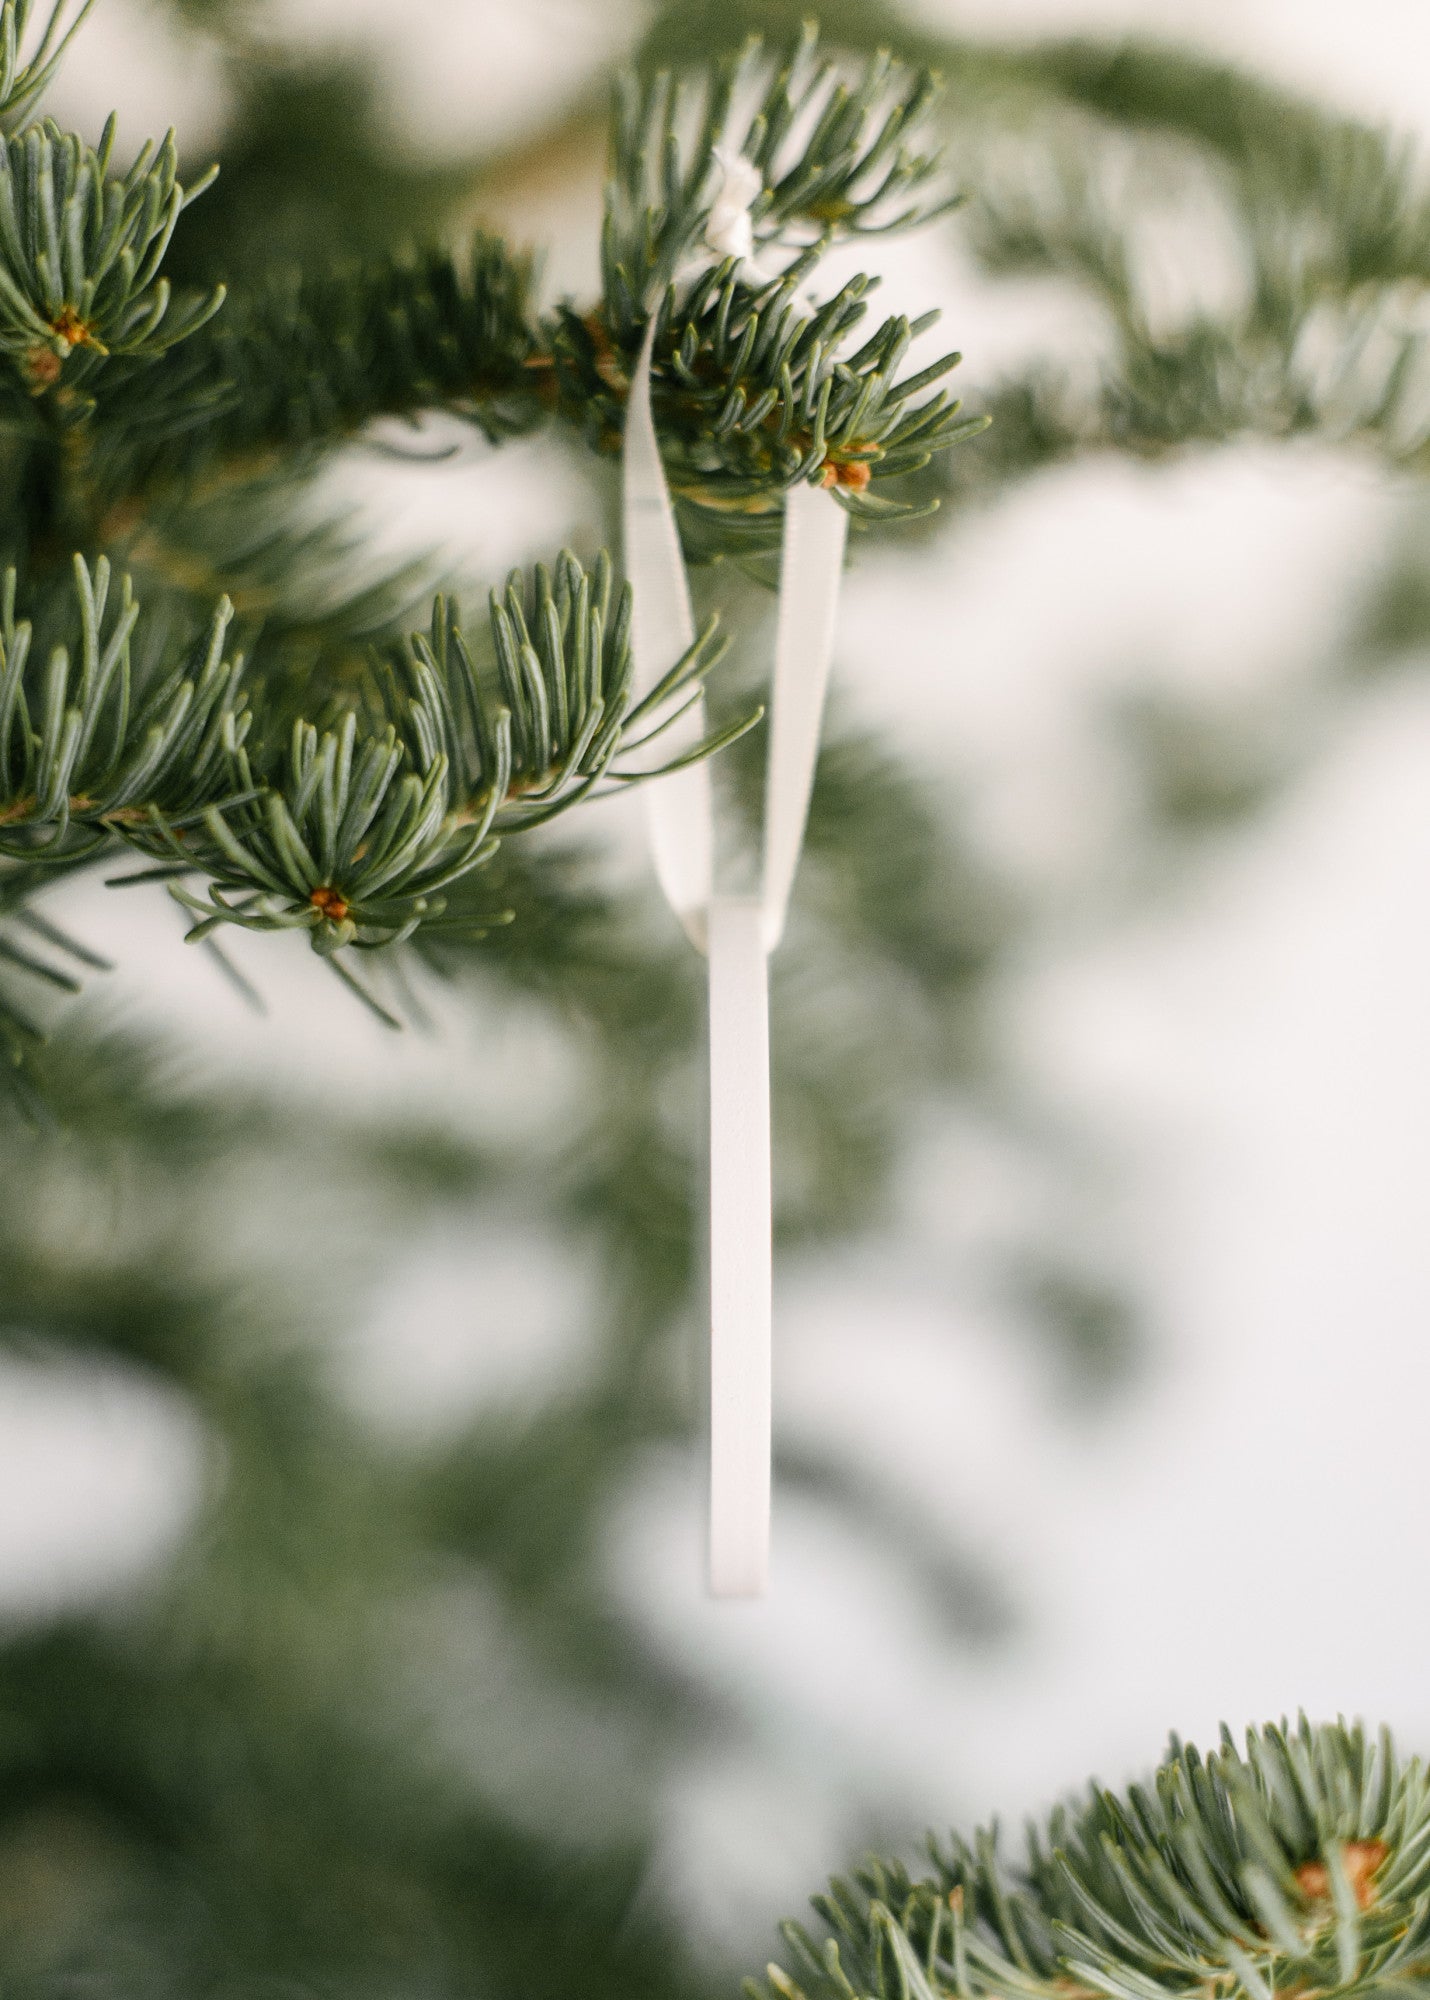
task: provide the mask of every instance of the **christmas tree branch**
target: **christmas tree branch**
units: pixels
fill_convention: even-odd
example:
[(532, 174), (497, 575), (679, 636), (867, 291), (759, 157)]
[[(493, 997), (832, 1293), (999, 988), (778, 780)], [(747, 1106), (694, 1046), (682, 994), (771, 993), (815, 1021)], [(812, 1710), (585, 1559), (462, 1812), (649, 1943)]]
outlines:
[(267, 282), (240, 288), (219, 317), (159, 367), (125, 370), (97, 412), (93, 453), (96, 488), (120, 514), (111, 525), (122, 530), (124, 511), (162, 505), (167, 494), (200, 506), (212, 490), (282, 472), (291, 480), (322, 451), (349, 441), (375, 420), (444, 409), (471, 422), (493, 440), (527, 431), (542, 420), (544, 394), (537, 333), (530, 318), (530, 264), (493, 237), (478, 235), (462, 262), (436, 249), (328, 271), (276, 273)]
[(1162, 2000), (1219, 1993), (1231, 2000), (1268, 2000), (1274, 1993), (1406, 1994), (1430, 1975), (1430, 1786), (1421, 1761), (1399, 1762), (1388, 1735), (1370, 1739), (1359, 1725), (1311, 1725), (1248, 1731), (1243, 1750), (1225, 1732), (1219, 1750), (1205, 1757), (1175, 1741), (1152, 1782), (1118, 1794), (1093, 1787), (1085, 1803), (1055, 1810), (1044, 1830), (1031, 1829), (1022, 1865), (1006, 1863), (991, 1832), (932, 1846), (933, 1874), (914, 1878), (900, 1864), (874, 1861), (814, 1901), (824, 1928), (819, 1940), (797, 1923), (784, 1926), (790, 1968), (771, 1965), (764, 1983), (745, 1982), (752, 2000), (975, 2000), (984, 1995), (1055, 2000), (1074, 1994), (1113, 2000)]
[(623, 433), (625, 400), (647, 317), (656, 314), (651, 404), (692, 554), (759, 552), (775, 545), (785, 489), (803, 479), (830, 486), (856, 518), (873, 519), (911, 511), (880, 488), (981, 427), (941, 390), (926, 396), (960, 358), (953, 353), (900, 377), (909, 343), (937, 319), (890, 318), (852, 349), (875, 280), (860, 275), (818, 304), (808, 294), (823, 254), (837, 243), (926, 223), (957, 203), (924, 136), (935, 80), (877, 56), (852, 83), (819, 54), (811, 27), (781, 56), (753, 38), (733, 61), (709, 74), (658, 74), (622, 94), (613, 131), (603, 246), (603, 299), (594, 312), (562, 311), (553, 327), (552, 358), (559, 404), (596, 450), (615, 450)]
[(53, 0), (37, 41), (29, 36), (36, 10), (32, 0), (4, 0), (0, 7), (0, 120), (12, 118), (29, 108), (54, 76), (73, 37), (80, 28), (96, 0)]

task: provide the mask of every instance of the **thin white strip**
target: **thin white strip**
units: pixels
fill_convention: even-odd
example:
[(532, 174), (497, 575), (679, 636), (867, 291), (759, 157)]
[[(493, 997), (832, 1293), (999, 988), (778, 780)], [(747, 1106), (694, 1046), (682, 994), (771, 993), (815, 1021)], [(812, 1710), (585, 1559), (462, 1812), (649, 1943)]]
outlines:
[(771, 1169), (767, 962), (763, 939), (763, 909), (758, 898), (718, 898), (710, 905), (708, 921), (711, 1188), (710, 1288), (711, 1296), (709, 1583), (714, 1596), (749, 1597), (763, 1595), (768, 1581), (771, 1477)]
[(782, 936), (807, 821), (832, 653), (848, 516), (832, 493), (800, 482), (786, 494), (775, 659), (770, 706), (770, 727), (766, 795), (763, 895), (765, 949), (773, 951)]
[[(650, 373), (656, 318), (651, 314), (629, 392), (622, 469), (625, 568), (633, 587), (632, 637), (636, 685), (646, 692), (694, 644), (695, 628), (677, 530), (651, 410)], [(703, 761), (643, 788), (654, 865), (663, 893), (698, 948), (704, 949), (704, 914), (713, 893), (713, 815), (709, 774)], [(705, 735), (704, 702), (697, 700), (661, 739), (667, 758), (695, 746)]]
[[(710, 1018), (710, 1236), (711, 1348), (709, 1572), (711, 1593), (725, 1597), (760, 1596), (766, 1588), (769, 1562), (771, 1466), (771, 1167), (767, 957), (781, 936), (807, 817), (829, 669), (847, 518), (832, 494), (800, 485), (787, 494), (771, 716), (762, 889), (759, 898), (715, 898), (713, 804), (708, 772), (702, 763), (646, 786), (648, 824), (657, 879), (694, 943), (708, 954)], [(650, 406), (654, 317), (647, 326), (629, 394), (623, 466), (623, 516), (626, 570), (634, 588), (633, 643), (637, 686), (648, 691), (693, 643), (694, 625), (678, 534)], [(695, 703), (666, 737), (670, 751), (692, 747), (704, 734), (704, 703)]]

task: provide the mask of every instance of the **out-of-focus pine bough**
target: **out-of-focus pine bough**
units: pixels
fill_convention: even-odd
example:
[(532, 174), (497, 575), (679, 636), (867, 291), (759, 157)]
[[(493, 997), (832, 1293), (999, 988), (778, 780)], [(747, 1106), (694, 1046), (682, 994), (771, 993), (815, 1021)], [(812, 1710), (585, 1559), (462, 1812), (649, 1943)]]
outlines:
[[(822, 305), (808, 295), (822, 253), (840, 239), (910, 226), (949, 205), (935, 156), (918, 139), (933, 83), (878, 56), (852, 84), (817, 56), (812, 30), (782, 59), (753, 43), (718, 74), (629, 86), (617, 122), (604, 244), (604, 295), (593, 309), (531, 318), (526, 267), (496, 240), (479, 239), (465, 271), (434, 251), (298, 280), (281, 270), (226, 302), (223, 286), (174, 296), (160, 266), (182, 209), (213, 177), (182, 187), (173, 135), (115, 176), (113, 119), (96, 150), (47, 121), (19, 129), (0, 152), (0, 351), (23, 478), (47, 496), (14, 559), (45, 640), (15, 615), (16, 569), (9, 574), (0, 703), (0, 850), (30, 871), (72, 868), (126, 842), (154, 864), (115, 881), (167, 880), (204, 940), (223, 925), (303, 930), (355, 990), (391, 1019), (348, 966), (348, 950), (390, 950), (451, 916), (445, 892), (492, 857), (500, 838), (548, 820), (598, 789), (659, 774), (658, 739), (720, 655), (712, 631), (643, 699), (632, 692), (628, 600), (604, 555), (589, 574), (570, 555), (492, 598), (490, 643), (470, 645), (451, 605), (435, 603), (429, 632), (307, 691), (316, 720), (265, 697), (283, 660), (250, 677), (223, 650), (233, 607), (226, 600), (188, 652), (132, 640), (137, 615), (127, 577), (107, 625), (111, 557), (129, 546), (175, 608), (173, 544), (164, 589), (166, 523), (201, 510), (214, 489), (299, 473), (375, 419), (442, 410), (501, 440), (555, 413), (605, 450), (620, 441), (630, 366), (647, 315), (657, 314), (654, 407), (676, 494), (699, 516), (702, 554), (770, 546), (788, 487), (805, 479), (831, 486), (856, 518), (909, 511), (879, 487), (975, 429), (935, 385), (957, 356), (899, 377), (915, 326), (894, 318), (850, 352), (870, 281), (857, 277)], [(737, 170), (756, 179), (750, 257), (713, 257), (707, 242), (726, 176)], [(62, 638), (51, 575), (60, 543), (71, 545), (81, 631), (74, 647)], [(12, 61), (11, 114), (29, 102), (43, 76)], [(709, 755), (759, 719), (755, 710), (715, 731), (694, 754)], [(24, 38), (22, 0), (6, 0), (10, 39)], [(191, 624), (201, 609), (194, 586), (180, 593)]]
[(1372, 1738), (1359, 1726), (1301, 1723), (1248, 1731), (1243, 1749), (1225, 1730), (1218, 1750), (1206, 1756), (1175, 1741), (1151, 1782), (1120, 1794), (1093, 1787), (1085, 1802), (1055, 1810), (1045, 1829), (1030, 1829), (1021, 1866), (1000, 1855), (996, 1831), (931, 1844), (933, 1872), (916, 1878), (898, 1863), (873, 1861), (814, 1901), (824, 1929), (817, 1939), (795, 1922), (784, 1926), (789, 1963), (744, 1986), (750, 2000), (978, 2000), (991, 1995), (1050, 2000), (1076, 1992), (1112, 2000), (1185, 2000), (1214, 1991), (1237, 2000), (1287, 1993), (1423, 1994), (1430, 1977), (1430, 1780), (1420, 1759), (1401, 1763), (1386, 1731)]

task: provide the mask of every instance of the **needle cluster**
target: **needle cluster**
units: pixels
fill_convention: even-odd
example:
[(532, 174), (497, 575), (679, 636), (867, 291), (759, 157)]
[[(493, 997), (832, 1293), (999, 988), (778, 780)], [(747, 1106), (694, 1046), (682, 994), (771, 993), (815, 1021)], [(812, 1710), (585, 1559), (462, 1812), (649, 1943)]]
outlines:
[(1273, 1995), (1405, 1995), (1421, 1990), (1430, 1975), (1430, 1777), (1418, 1758), (1402, 1764), (1387, 1732), (1370, 1737), (1360, 1725), (1314, 1725), (1249, 1730), (1242, 1747), (1227, 1734), (1209, 1756), (1175, 1741), (1151, 1781), (1119, 1794), (1099, 1787), (1029, 1831), (1023, 1859), (1012, 1864), (1000, 1853), (997, 1831), (931, 1844), (932, 1872), (916, 1879), (898, 1865), (874, 1862), (815, 1901), (825, 1929), (820, 1940), (795, 1923), (784, 1927), (790, 1967), (770, 1966), (765, 1984), (746, 1982), (751, 2000), (992, 2000), (1273, 2000)]
[[(953, 200), (924, 130), (934, 79), (879, 57), (854, 76), (820, 56), (811, 30), (782, 56), (752, 41), (735, 63), (628, 85), (617, 103), (598, 302), (535, 311), (529, 260), (484, 235), (464, 260), (432, 247), (296, 275), (279, 267), (237, 288), (174, 289), (163, 269), (182, 210), (213, 176), (183, 186), (172, 135), (115, 172), (113, 119), (96, 147), (42, 119), (0, 140), (0, 391), (21, 488), (35, 495), (7, 590), (0, 660), (0, 850), (31, 882), (127, 845), (149, 864), (114, 881), (164, 881), (202, 942), (226, 927), (300, 932), (352, 984), (350, 952), (390, 951), (433, 928), (479, 935), (496, 916), (448, 893), (491, 859), (498, 845), (610, 787), (657, 774), (661, 733), (695, 698), (721, 650), (712, 630), (650, 690), (633, 687), (628, 596), (605, 555), (585, 567), (572, 554), (493, 595), (483, 635), (440, 593), (424, 630), (401, 641), (398, 602), (338, 538), (291, 514), (295, 490), (376, 420), (444, 413), (496, 443), (554, 418), (604, 451), (620, 444), (633, 355), (654, 313), (656, 426), (694, 553), (743, 555), (772, 547), (789, 487), (818, 481), (866, 518), (909, 510), (885, 485), (972, 428), (938, 385), (957, 356), (902, 374), (909, 346), (935, 316), (863, 330), (871, 279), (855, 276), (817, 304), (807, 289), (834, 243), (926, 221)], [(327, 637), (304, 636), (301, 675), (276, 593), (322, 548), (339, 579)], [(26, 68), (19, 58), (29, 0), (0, 5), (0, 99), (21, 107), (54, 66), (58, 11)], [(157, 613), (142, 624), (128, 575), (112, 589), (111, 552), (136, 572)], [(707, 756), (759, 719), (748, 711), (722, 722), (693, 754)], [(62, 607), (52, 574), (56, 547), (72, 555), (74, 606)], [(732, 225), (751, 255), (720, 255), (710, 245)]]
[(603, 299), (595, 312), (562, 311), (552, 340), (559, 395), (597, 449), (618, 447), (631, 374), (648, 317), (656, 313), (651, 401), (687, 532), (697, 549), (715, 552), (769, 548), (777, 538), (783, 493), (800, 480), (829, 486), (857, 519), (919, 511), (885, 484), (925, 465), (932, 454), (981, 429), (939, 385), (961, 358), (952, 352), (900, 377), (909, 345), (939, 317), (890, 317), (853, 347), (877, 280), (857, 275), (821, 302), (812, 295), (822, 257), (839, 242), (909, 229), (957, 205), (936, 149), (927, 143), (927, 113), (938, 92), (935, 77), (877, 56), (852, 78), (821, 56), (810, 27), (791, 51), (775, 57), (756, 39), (718, 73), (683, 78), (664, 73), (628, 87), (619, 100), (602, 243)]

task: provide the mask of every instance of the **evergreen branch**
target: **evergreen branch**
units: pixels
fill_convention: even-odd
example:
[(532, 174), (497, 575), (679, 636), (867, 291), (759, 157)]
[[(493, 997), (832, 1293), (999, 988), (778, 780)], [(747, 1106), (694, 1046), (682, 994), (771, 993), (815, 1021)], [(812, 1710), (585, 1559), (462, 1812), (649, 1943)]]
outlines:
[(796, 264), (806, 250), (849, 235), (883, 233), (913, 226), (954, 205), (957, 199), (943, 183), (940, 152), (919, 142), (923, 120), (939, 89), (932, 72), (905, 70), (880, 51), (852, 83), (843, 80), (835, 63), (817, 57), (818, 30), (807, 22), (795, 45), (783, 55), (769, 56), (760, 37), (750, 36), (738, 57), (711, 71), (625, 79), (617, 98), (602, 244), (603, 286), (612, 332), (626, 343), (708, 231), (731, 155), (757, 169), (759, 189), (749, 209), (752, 253), (764, 263)]
[[(444, 891), (491, 857), (499, 834), (530, 829), (588, 796), (604, 777), (632, 783), (657, 771), (616, 769), (618, 755), (646, 750), (681, 712), (721, 654), (713, 624), (646, 698), (632, 692), (629, 587), (616, 591), (608, 557), (589, 574), (564, 553), (553, 576), (539, 566), (529, 588), (517, 573), (490, 606), (493, 672), (478, 670), (452, 605), (438, 598), (428, 631), (380, 663), (368, 701), (322, 731), (301, 717), (292, 724), (286, 761), (257, 733), (240, 685), (242, 661), (224, 657), (231, 606), (220, 604), (202, 652), (186, 667), (136, 676), (130, 647), (140, 614), (127, 578), (113, 594), (108, 560), (73, 562), (79, 644), (54, 646), (42, 661), (29, 622), (15, 622), (15, 573), (8, 574), (0, 620), (0, 852), (35, 865), (72, 864), (120, 838), (158, 865), (119, 880), (162, 880), (196, 919), (189, 936), (199, 942), (227, 923), (260, 930), (304, 929), (320, 954), (398, 944), (445, 914)], [(53, 976), (12, 940), (0, 939), (0, 957), (37, 977)], [(713, 735), (678, 761), (710, 754), (759, 718), (756, 713)], [(29, 1017), (11, 1005), (13, 1034), (30, 1035)], [(364, 721), (375, 702), (389, 710), (374, 728)], [(185, 885), (195, 873), (208, 878), (203, 895)]]
[[(878, 54), (851, 84), (817, 56), (811, 28), (784, 58), (769, 58), (758, 39), (716, 73), (629, 83), (617, 105), (603, 239), (603, 300), (592, 314), (562, 310), (550, 330), (558, 404), (598, 451), (619, 448), (631, 375), (649, 314), (656, 314), (651, 401), (672, 487), (694, 552), (767, 550), (777, 538), (784, 490), (802, 479), (832, 487), (855, 517), (874, 519), (909, 512), (908, 505), (870, 488), (924, 465), (931, 454), (982, 428), (942, 391), (919, 401), (959, 360), (952, 353), (900, 381), (898, 374), (911, 340), (935, 321), (891, 318), (852, 352), (848, 346), (876, 281), (860, 275), (822, 304), (810, 305), (805, 291), (826, 248), (844, 238), (906, 228), (954, 206), (937, 155), (918, 138), (937, 85), (929, 72), (909, 72)], [(741, 217), (721, 219), (720, 205), (742, 172), (757, 189)]]
[[(902, 26), (879, 8), (841, 9), (831, 25), (841, 46), (860, 52), (887, 38), (914, 60), (936, 62), (949, 76), (950, 132), (960, 171), (978, 193), (970, 214), (974, 247), (993, 270), (1074, 278), (1106, 309), (1119, 350), (1107, 369), (1097, 408), (1054, 407), (1038, 382), (993, 389), (999, 427), (1035, 394), (1063, 436), (1048, 440), (1054, 455), (1108, 447), (1156, 454), (1193, 440), (1320, 433), (1418, 464), (1430, 439), (1430, 385), (1423, 304), (1430, 194), (1420, 162), (1403, 142), (1216, 61), (1154, 43), (1081, 41), (1015, 45), (935, 38)], [(1171, 327), (1141, 266), (1148, 241), (1165, 261), (1181, 199), (1235, 243), (1234, 296)], [(1046, 461), (1045, 441), (1026, 429), (889, 490), (913, 508)], [(648, 46), (651, 59), (713, 60), (746, 30), (752, 9), (731, 2), (718, 8), (670, 7)], [(1188, 265), (1208, 262), (1201, 239), (1189, 246)]]
[(31, 861), (70, 862), (104, 845), (123, 825), (156, 812), (176, 821), (232, 791), (223, 780), (250, 724), (239, 688), (241, 662), (225, 659), (224, 643), (232, 611), (226, 600), (216, 609), (203, 650), (182, 667), (147, 677), (134, 673), (130, 646), (140, 611), (125, 577), (112, 603), (110, 564), (101, 556), (92, 571), (78, 555), (73, 566), (79, 625), (78, 645), (55, 645), (43, 660), (32, 644), (32, 626), (15, 621), (15, 571), (7, 572), (0, 618), (0, 853)]
[(478, 234), (463, 262), (435, 249), (339, 269), (283, 273), (232, 296), (224, 313), (160, 366), (124, 370), (95, 414), (94, 475), (111, 502), (136, 500), (158, 487), (185, 487), (216, 470), (252, 475), (280, 465), (291, 475), (315, 451), (349, 439), (378, 417), (409, 417), (440, 407), (469, 420), (494, 440), (531, 429), (541, 418), (547, 375), (531, 364), (539, 344), (529, 316), (530, 264), (494, 237)]
[(170, 285), (158, 270), (180, 212), (211, 182), (216, 168), (187, 191), (177, 179), (177, 152), (172, 131), (157, 150), (148, 142), (124, 176), (109, 175), (116, 120), (109, 118), (97, 151), (46, 119), (0, 146), (0, 347), (18, 363), (33, 393), (44, 394), (62, 380), (70, 393), (110, 354), (153, 355), (186, 338), (215, 313), (224, 299), (223, 287), (172, 303)]
[(1096, 381), (1061, 376), (1045, 365), (988, 392), (998, 429), (987, 453), (918, 484), (915, 491), (1001, 484), (1057, 459), (1109, 448), (1152, 458), (1197, 443), (1250, 435), (1283, 439), (1304, 435), (1363, 445), (1390, 463), (1418, 464), (1430, 446), (1430, 353), (1422, 286), (1341, 287), (1347, 262), (1329, 241), (1319, 266), (1286, 248), (1268, 224), (1268, 249), (1254, 233), (1249, 240), (1251, 282), (1244, 300), (1190, 313), (1183, 323), (1168, 325), (1122, 251), (1141, 220), (1132, 201), (1115, 209), (1092, 191), (1046, 175), (1037, 203), (996, 205), (980, 226), (979, 245), (992, 265), (1072, 278), (1093, 288), (1108, 307), (1115, 344)]
[(792, 1970), (770, 1966), (767, 1986), (745, 1983), (750, 2000), (851, 2000), (966, 2000), (1014, 1994), (1024, 2000), (1188, 2000), (1213, 1995), (1258, 2000), (1279, 1993), (1404, 1993), (1430, 1976), (1430, 1780), (1418, 1759), (1402, 1766), (1386, 1733), (1369, 1740), (1361, 1726), (1313, 1725), (1249, 1730), (1242, 1750), (1225, 1731), (1220, 1748), (1206, 1757), (1174, 1740), (1151, 1785), (1135, 1785), (1123, 1796), (1094, 1787), (1083, 1805), (1056, 1808), (1043, 1832), (1031, 1831), (1024, 1865), (1008, 1868), (991, 1833), (932, 1847), (935, 1875), (915, 1880), (899, 1864), (874, 1861), (814, 1901), (827, 1933), (819, 1943), (797, 1924), (784, 1927)]
[[(553, 577), (538, 564), (530, 586), (514, 571), (503, 595), (490, 594), (490, 622), (497, 672), (494, 692), (476, 671), (451, 605), (439, 597), (434, 606), (430, 635), (416, 635), (404, 667), (412, 699), (406, 711), (424, 740), (431, 731), (450, 757), (460, 793), (475, 811), (479, 802), (497, 831), (513, 831), (540, 824), (590, 792), (606, 775), (633, 783), (672, 766), (617, 772), (616, 755), (643, 750), (670, 727), (725, 652), (713, 620), (653, 690), (638, 700), (632, 690), (629, 585), (615, 593), (610, 559), (603, 554), (589, 575), (569, 552), (562, 552)], [(758, 721), (758, 711), (686, 753), (689, 759), (706, 756)]]
[[(808, 307), (801, 292), (825, 246), (840, 236), (909, 225), (949, 203), (928, 193), (938, 162), (910, 139), (933, 94), (933, 81), (876, 58), (857, 85), (842, 84), (806, 38), (784, 63), (769, 63), (756, 45), (708, 91), (701, 130), (738, 143), (770, 181), (753, 208), (754, 243), (785, 267), (775, 280), (728, 258), (680, 301), (664, 293), (652, 380), (655, 408), (679, 504), (695, 547), (768, 548), (776, 535), (784, 488), (803, 477), (834, 487), (850, 510), (869, 519), (912, 511), (906, 502), (870, 487), (921, 467), (932, 453), (978, 429), (942, 391), (919, 401), (958, 360), (952, 354), (898, 381), (908, 342), (928, 324), (891, 319), (853, 353), (848, 347), (873, 281), (858, 277), (820, 308)], [(529, 268), (493, 239), (478, 238), (466, 273), (440, 252), (339, 273), (281, 279), (231, 304), (223, 317), (161, 366), (112, 370), (85, 449), (84, 470), (100, 510), (167, 486), (179, 490), (216, 465), (249, 472), (350, 436), (375, 417), (446, 407), (498, 437), (532, 427), (554, 400), (600, 450), (617, 445), (640, 326), (641, 269), (627, 270), (644, 183), (636, 161), (654, 123), (670, 125), (669, 210), (657, 228), (646, 206), (639, 231), (665, 242), (663, 269), (708, 221), (716, 166), (708, 148), (685, 155), (673, 123), (678, 92), (660, 85), (628, 101), (619, 129), (606, 242), (606, 299), (592, 315), (562, 309), (541, 337), (528, 318)], [(734, 115), (753, 86), (761, 92), (756, 110)]]
[(1042, 44), (1000, 56), (1010, 78), (1090, 115), (1105, 129), (1177, 138), (1229, 170), (1248, 205), (1302, 217), (1323, 240), (1333, 234), (1346, 248), (1350, 281), (1387, 283), (1426, 273), (1426, 189), (1419, 183), (1414, 157), (1404, 142), (1211, 59), (1156, 43), (1130, 40), (1113, 46), (1078, 40)]
[[(659, 773), (613, 770), (619, 752), (657, 739), (720, 656), (710, 627), (650, 699), (638, 700), (632, 691), (629, 588), (616, 592), (608, 557), (588, 573), (566, 552), (551, 575), (539, 565), (529, 586), (517, 572), (489, 608), (494, 673), (478, 670), (452, 604), (437, 598), (429, 629), (380, 661), (378, 677), (389, 719), (363, 735), (354, 709), (331, 729), (295, 721), (285, 766), (268, 775), (268, 752), (235, 739), (228, 763), (233, 804), (211, 803), (182, 828), (160, 810), (121, 829), (134, 844), (175, 869), (207, 874), (210, 886), (202, 897), (174, 881), (170, 892), (199, 919), (189, 936), (206, 939), (218, 925), (305, 930), (319, 953), (395, 945), (443, 919), (447, 890), (492, 857), (500, 834), (530, 829), (585, 798), (608, 775), (630, 782)], [(686, 753), (686, 758), (708, 755), (759, 718), (750, 715)]]
[[(652, 373), (652, 403), (672, 491), (700, 547), (710, 542), (737, 550), (769, 547), (777, 539), (785, 489), (803, 479), (833, 489), (855, 518), (882, 518), (911, 510), (877, 491), (880, 482), (917, 470), (935, 453), (983, 429), (985, 419), (961, 417), (959, 403), (941, 391), (921, 403), (916, 396), (957, 365), (954, 353), (900, 382), (897, 371), (913, 337), (928, 325), (891, 317), (853, 353), (843, 351), (868, 311), (864, 300), (876, 281), (857, 276), (815, 312), (800, 303), (801, 264), (780, 280), (752, 288), (731, 259), (698, 281), (685, 301), (668, 292), (659, 310)], [(568, 310), (562, 313), (552, 339), (561, 401), (597, 450), (619, 448), (633, 354), (616, 350), (599, 315), (582, 318)]]
[(51, 0), (50, 13), (38, 42), (27, 53), (23, 48), (33, 9), (33, 0), (4, 0), (0, 7), (0, 119), (14, 117), (31, 105), (53, 77), (69, 45), (94, 4), (94, 0), (80, 0), (66, 25), (63, 17), (70, 12), (71, 0)]

